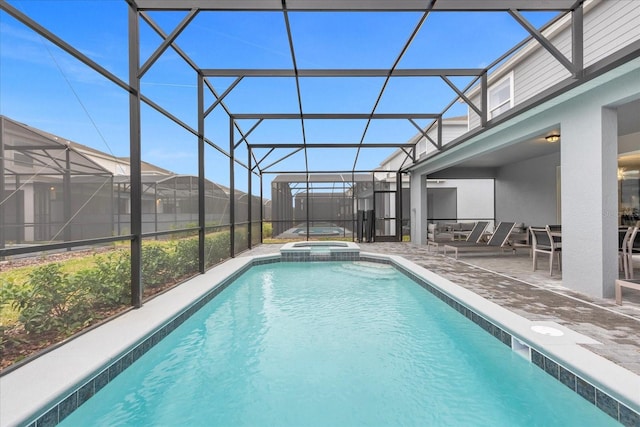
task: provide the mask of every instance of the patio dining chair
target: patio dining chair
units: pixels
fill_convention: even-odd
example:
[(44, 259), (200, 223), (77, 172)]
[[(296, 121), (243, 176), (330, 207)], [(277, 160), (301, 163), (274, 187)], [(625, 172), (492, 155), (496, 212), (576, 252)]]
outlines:
[(545, 228), (537, 227), (530, 227), (530, 229), (532, 240), (533, 262), (533, 271), (537, 271), (537, 257), (538, 253), (549, 254), (549, 261), (550, 275), (553, 275), (554, 257), (557, 257), (559, 271), (561, 271), (561, 243), (559, 239), (552, 236), (550, 227), (546, 226)]
[(633, 229), (633, 226), (620, 226), (618, 229), (618, 257), (619, 271), (621, 271), (625, 274), (625, 278), (627, 278), (627, 268), (626, 264), (627, 260), (626, 256), (627, 250), (627, 243)]
[(623, 242), (622, 247), (622, 260), (625, 277), (625, 279), (634, 279), (633, 254), (640, 254), (640, 240), (638, 240), (639, 231), (639, 227), (635, 227), (630, 227), (626, 235), (626, 242)]

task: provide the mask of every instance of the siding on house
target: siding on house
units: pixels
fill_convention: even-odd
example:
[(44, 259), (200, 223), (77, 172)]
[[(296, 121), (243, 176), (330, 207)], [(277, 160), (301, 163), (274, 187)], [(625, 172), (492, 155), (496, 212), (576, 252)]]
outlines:
[[(450, 142), (466, 132), (467, 128), (466, 117), (463, 116), (448, 118), (443, 119), (443, 127), (442, 132), (443, 144)], [(406, 157), (406, 152), (397, 149), (394, 153), (381, 162), (381, 170), (397, 171), (403, 163), (407, 166), (412, 163), (411, 159), (405, 161)], [(434, 145), (419, 134), (410, 139), (409, 143), (417, 142), (417, 150), (416, 157), (424, 156), (426, 154), (436, 151)], [(435, 141), (437, 141), (438, 126), (436, 124), (428, 133), (429, 137)]]
[[(640, 39), (640, 3), (636, 0), (594, 0), (586, 3), (584, 13), (584, 66), (587, 67)], [(509, 72), (514, 71), (514, 104), (518, 105), (557, 83), (571, 77), (570, 72), (536, 41), (533, 41), (502, 66), (489, 75), (489, 87)], [(570, 60), (572, 56), (571, 47), (571, 28), (569, 16), (560, 23), (548, 29), (545, 34), (554, 46)], [(480, 118), (473, 110), (469, 108), (469, 130), (480, 126)], [(480, 105), (480, 95), (477, 87), (470, 90), (471, 98), (476, 105)]]
[[(442, 144), (444, 145), (455, 139), (466, 132), (467, 128), (463, 120), (448, 121), (444, 120), (442, 128)], [(436, 151), (435, 146), (424, 138), (421, 138), (418, 147), (417, 156), (419, 157), (422, 155), (429, 154)], [(438, 126), (435, 126), (428, 134), (430, 138), (437, 142)]]
[(636, 0), (602, 0), (595, 5), (593, 13), (584, 15), (584, 26), (585, 66), (591, 65), (604, 58), (613, 52), (621, 49), (640, 39), (640, 3)]

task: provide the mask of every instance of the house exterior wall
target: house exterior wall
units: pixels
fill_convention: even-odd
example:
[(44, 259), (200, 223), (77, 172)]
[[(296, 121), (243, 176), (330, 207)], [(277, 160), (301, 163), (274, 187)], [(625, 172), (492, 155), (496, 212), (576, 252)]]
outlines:
[(126, 176), (130, 175), (130, 166), (128, 161), (123, 161), (105, 154), (97, 152), (96, 150), (88, 150), (74, 145), (75, 150), (83, 154), (112, 174), (116, 176)]
[(585, 51), (584, 58), (585, 66), (591, 65), (607, 56), (613, 51), (618, 50), (640, 39), (640, 10), (636, 0), (622, 0), (610, 1), (601, 0), (594, 5), (593, 13), (589, 13), (589, 6), (584, 18), (584, 39)]
[(640, 132), (636, 133), (625, 135), (619, 136), (618, 141), (618, 146), (619, 154), (634, 152), (640, 151)]
[[(466, 117), (456, 117), (443, 119), (442, 130), (442, 143), (443, 145), (459, 137), (467, 131), (467, 121)], [(381, 163), (380, 169), (395, 172), (402, 166), (407, 166), (413, 163), (412, 159), (407, 159), (406, 153), (399, 149)], [(436, 151), (436, 147), (429, 141), (419, 134), (408, 142), (416, 142), (416, 159)], [(438, 138), (438, 125), (432, 127), (427, 134), (432, 140), (437, 142)]]
[(471, 221), (483, 219), (491, 221), (495, 217), (494, 206), (494, 180), (490, 179), (476, 179), (472, 180), (459, 180), (458, 191), (458, 219), (461, 221)]
[[(27, 185), (23, 186), (24, 196), (23, 195), (24, 205), (24, 224), (33, 224), (35, 220), (34, 213), (35, 215), (34, 198), (34, 188), (32, 184)], [(34, 226), (25, 226), (24, 237), (23, 235), (25, 241), (32, 241), (35, 239), (34, 230)]]
[[(630, 44), (640, 39), (640, 9), (636, 0), (619, 0), (613, 1), (596, 0), (586, 3), (584, 11), (584, 66), (587, 67)], [(570, 72), (536, 41), (532, 41), (511, 59), (489, 76), (489, 89), (508, 73), (512, 71), (514, 76), (514, 105), (520, 104), (567, 78), (570, 77)], [(544, 34), (558, 50), (571, 60), (571, 23), (569, 18), (549, 28)], [(470, 108), (468, 130), (480, 127), (480, 117)], [(480, 95), (477, 87), (471, 90), (471, 99), (476, 105), (480, 105)]]
[(523, 222), (527, 226), (543, 226), (547, 224), (555, 224), (560, 222), (556, 215), (558, 205), (557, 196), (557, 189), (556, 170), (560, 165), (560, 152), (507, 165), (498, 169), (495, 182), (496, 190), (496, 221), (505, 221)]
[(448, 179), (437, 182), (433, 182), (427, 179), (427, 188), (449, 188), (456, 189), (456, 217), (452, 219), (462, 222), (468, 222), (480, 220), (487, 220), (492, 221), (494, 217), (494, 179)]
[(410, 215), (411, 241), (417, 244), (425, 244), (427, 239), (427, 199), (426, 176), (425, 174), (413, 173), (410, 176), (410, 196), (411, 200)]
[(430, 223), (437, 223), (441, 224), (446, 223), (456, 222), (457, 214), (457, 189), (454, 187), (436, 187), (427, 189), (427, 215)]
[[(465, 118), (461, 119), (455, 120), (443, 120), (442, 133), (442, 144), (444, 145), (455, 139), (463, 134), (467, 131), (467, 124)], [(417, 158), (436, 151), (436, 147), (429, 141), (425, 138), (421, 138), (418, 143), (417, 148)], [(437, 142), (438, 127), (436, 124), (428, 133), (430, 138)]]
[(573, 100), (568, 105), (562, 121), (562, 130), (565, 141), (561, 146), (563, 181), (562, 185), (563, 263), (563, 284), (584, 293), (601, 297), (612, 297), (614, 280), (618, 278), (618, 248), (617, 139), (617, 117), (615, 109), (601, 104), (606, 97), (624, 88), (612, 86), (610, 90), (594, 91)]

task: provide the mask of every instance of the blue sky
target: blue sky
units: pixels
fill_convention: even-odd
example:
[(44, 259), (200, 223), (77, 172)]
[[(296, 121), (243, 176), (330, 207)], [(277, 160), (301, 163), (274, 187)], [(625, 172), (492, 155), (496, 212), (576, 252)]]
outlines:
[[(0, 11), (0, 114), (71, 140), (119, 156), (128, 157), (128, 97), (124, 91), (9, 16)], [(289, 13), (298, 68), (390, 68), (422, 15), (418, 13)], [(176, 41), (201, 68), (292, 68), (292, 62), (282, 13), (201, 12)], [(482, 68), (528, 35), (507, 13), (432, 13), (399, 63), (398, 68)], [(128, 78), (127, 3), (123, 0), (98, 1), (8, 0), (15, 7), (126, 82)], [(193, 128), (197, 128), (196, 75), (173, 51), (168, 49), (142, 79), (142, 92)], [(197, 173), (196, 138), (149, 107), (142, 106), (142, 159), (178, 173), (193, 174)], [(385, 78), (300, 79), (303, 110), (308, 113), (370, 113)], [(439, 113), (456, 95), (440, 78), (395, 78), (390, 81), (376, 111), (382, 113)], [(298, 104), (295, 80), (282, 78), (244, 79), (224, 101), (233, 113), (298, 113)], [(360, 142), (366, 121), (307, 121), (305, 125), (307, 142)], [(295, 121), (264, 121), (248, 138), (253, 143), (302, 143), (301, 126)], [(364, 142), (405, 142), (417, 132), (408, 121), (372, 121)], [(310, 168), (317, 170), (352, 169), (354, 150), (310, 153)], [(220, 106), (206, 120), (207, 137), (226, 150), (229, 145), (229, 121)], [(228, 185), (227, 163), (214, 149), (207, 149), (207, 178)], [(142, 21), (140, 43), (141, 63), (155, 50), (162, 40)], [(356, 169), (374, 169), (392, 150), (362, 150)], [(185, 15), (182, 11), (149, 14), (168, 34)], [(273, 170), (296, 170), (305, 165), (301, 152), (278, 164)], [(552, 18), (552, 13), (527, 13), (527, 18), (538, 27)], [(233, 79), (212, 77), (211, 84), (222, 94)], [(292, 150), (284, 149), (273, 153), (262, 165), (271, 163)], [(466, 114), (466, 107), (459, 103), (448, 115)], [(245, 132), (253, 126), (252, 120), (239, 122)], [(240, 149), (236, 156), (246, 162), (247, 151)], [(456, 83), (465, 86), (469, 79), (459, 78)], [(207, 103), (215, 99), (208, 94)], [(255, 153), (261, 159), (265, 152)]]

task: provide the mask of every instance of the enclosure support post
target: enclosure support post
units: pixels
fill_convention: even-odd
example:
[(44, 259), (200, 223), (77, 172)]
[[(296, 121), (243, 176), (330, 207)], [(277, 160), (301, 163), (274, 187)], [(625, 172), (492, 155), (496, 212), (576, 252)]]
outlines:
[(111, 175), (110, 180), (110, 201), (111, 199), (110, 208), (110, 217), (111, 227), (110, 234), (113, 235), (115, 230), (114, 229), (115, 224), (114, 217), (115, 210), (114, 205), (115, 196), (114, 195), (114, 177), (115, 176)]
[(402, 175), (400, 172), (396, 172), (396, 214), (395, 212), (396, 220), (396, 235), (398, 241), (402, 241), (402, 220), (403, 222), (402, 213)]
[(482, 74), (481, 79), (481, 115), (480, 119), (481, 123), (481, 127), (486, 127), (488, 119), (488, 77), (486, 69)]
[(229, 193), (230, 201), (229, 205), (230, 209), (230, 256), (231, 258), (235, 257), (235, 192), (234, 171), (235, 167), (234, 140), (234, 118), (230, 115), (229, 140), (230, 147), (229, 150), (229, 157), (230, 167), (229, 171), (230, 177)]
[(309, 184), (310, 176), (308, 172), (306, 174), (306, 193), (305, 197), (306, 225), (306, 239), (308, 242), (310, 235), (310, 207), (309, 205), (310, 197), (309, 193), (310, 189)]
[(584, 39), (583, 6), (581, 3), (576, 9), (572, 11), (571, 18), (572, 16), (572, 51), (573, 73), (575, 79), (582, 78), (584, 74)]
[[(16, 225), (18, 228), (16, 235), (16, 243), (22, 243), (25, 239), (25, 227), (26, 229), (24, 218), (24, 199), (22, 196), (16, 204), (16, 213), (15, 211), (16, 218), (23, 218), (19, 222), (18, 220)], [(15, 188), (18, 189), (21, 187), (20, 175), (15, 175)], [(32, 229), (34, 226), (32, 223), (31, 225)], [(5, 237), (6, 240), (6, 234)]]
[(130, 134), (130, 175), (131, 231), (132, 236), (131, 245), (131, 304), (137, 308), (142, 307), (143, 291), (141, 268), (142, 246), (142, 214), (141, 151), (140, 112), (140, 79), (138, 75), (139, 67), (139, 41), (138, 12), (135, 2), (129, 2), (128, 22), (129, 40), (129, 82), (131, 89), (129, 94)]
[(353, 170), (351, 173), (351, 189), (352, 197), (350, 213), (351, 213), (351, 222), (352, 238), (352, 242), (356, 240), (357, 232), (357, 220), (356, 216), (358, 211), (358, 208), (356, 200), (356, 192), (358, 188), (355, 181), (355, 173)]
[(199, 259), (199, 272), (203, 274), (206, 270), (206, 261), (205, 256), (206, 252), (205, 245), (206, 230), (205, 190), (205, 158), (204, 125), (204, 77), (200, 72), (198, 75), (198, 95), (197, 104), (198, 124), (198, 209), (199, 239), (198, 255)]
[(3, 117), (0, 117), (0, 169), (2, 173), (0, 175), (0, 249), (5, 248), (6, 241), (5, 228), (5, 205), (3, 202), (5, 198), (5, 166), (4, 161), (5, 157), (4, 150), (4, 135), (5, 121)]
[(247, 186), (248, 190), (247, 200), (248, 206), (247, 212), (248, 226), (247, 234), (248, 244), (248, 248), (251, 249), (252, 247), (252, 204), (253, 200), (252, 191), (252, 174), (251, 167), (252, 163), (251, 152), (251, 148), (248, 148), (247, 152), (248, 152), (247, 170), (248, 170), (247, 176), (248, 180)]
[(260, 242), (262, 245), (264, 237), (263, 233), (264, 211), (263, 186), (263, 176), (261, 172), (259, 176), (260, 182)]
[[(63, 221), (64, 233), (63, 231), (64, 241), (70, 241), (71, 240), (71, 178), (70, 149), (68, 146), (65, 152), (65, 170), (63, 176)], [(71, 250), (71, 248), (67, 248), (67, 252)]]
[[(154, 191), (153, 195), (154, 199), (154, 231), (157, 232), (158, 230), (158, 196), (157, 183), (153, 184)], [(156, 236), (155, 241), (159, 238)]]
[(120, 207), (121, 189), (121, 185), (122, 184), (118, 183), (116, 193), (117, 191), (116, 200), (116, 205), (117, 225), (117, 236), (121, 235), (121, 228)]

